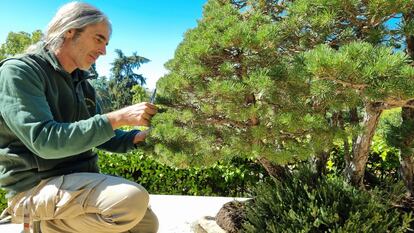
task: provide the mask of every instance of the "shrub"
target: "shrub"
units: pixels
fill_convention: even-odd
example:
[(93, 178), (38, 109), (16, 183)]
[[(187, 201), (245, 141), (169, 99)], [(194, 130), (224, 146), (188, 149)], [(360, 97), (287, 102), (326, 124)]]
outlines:
[(282, 181), (269, 182), (258, 186), (255, 190), (255, 200), (247, 206), (247, 219), (244, 225), (244, 232), (266, 233), (287, 232), (365, 232), (406, 232), (412, 219), (411, 214), (402, 213), (390, 206), (384, 194), (376, 190), (366, 191), (360, 191), (347, 184), (341, 177), (331, 176), (318, 179), (305, 167), (295, 171), (293, 175)]
[(120, 176), (136, 182), (142, 185), (152, 194), (168, 194), (191, 195), (226, 196), (245, 196), (249, 195), (251, 187), (267, 178), (268, 178), (267, 172), (259, 165), (248, 159), (235, 158), (229, 162), (219, 162), (208, 168), (200, 168), (194, 167), (187, 169), (180, 169), (168, 166), (160, 163), (150, 157), (146, 156), (140, 151), (136, 151), (125, 154), (114, 154), (102, 151), (98, 151), (99, 157), (99, 163), (102, 173)]

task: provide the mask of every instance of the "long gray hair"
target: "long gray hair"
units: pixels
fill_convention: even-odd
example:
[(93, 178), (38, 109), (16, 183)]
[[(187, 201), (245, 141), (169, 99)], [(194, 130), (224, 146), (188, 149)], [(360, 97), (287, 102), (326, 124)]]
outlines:
[(71, 2), (62, 6), (56, 13), (54, 17), (50, 22), (46, 31), (46, 33), (41, 41), (34, 45), (30, 46), (27, 50), (27, 52), (32, 52), (44, 47), (52, 51), (55, 51), (61, 47), (64, 41), (65, 33), (71, 29), (75, 29), (78, 34), (88, 25), (103, 22), (108, 23), (110, 35), (112, 30), (111, 25), (106, 15), (98, 9), (93, 6), (86, 3), (80, 2)]

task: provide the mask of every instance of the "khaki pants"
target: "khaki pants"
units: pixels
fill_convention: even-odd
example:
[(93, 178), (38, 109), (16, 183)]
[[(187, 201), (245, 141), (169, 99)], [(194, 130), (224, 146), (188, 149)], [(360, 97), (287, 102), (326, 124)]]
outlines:
[(30, 190), (18, 194), (9, 200), (9, 206), (8, 210), (12, 217), (14, 223), (22, 223), (23, 219), (25, 203), (33, 221), (40, 221), (41, 233), (69, 233), (80, 232), (89, 233), (93, 232), (106, 233), (134, 232), (135, 233), (153, 233), (157, 232), (158, 226), (158, 221), (156, 215), (148, 208), (149, 196), (146, 190), (140, 185), (122, 178), (94, 173), (76, 173), (67, 175), (55, 177), (44, 180), (38, 185)]

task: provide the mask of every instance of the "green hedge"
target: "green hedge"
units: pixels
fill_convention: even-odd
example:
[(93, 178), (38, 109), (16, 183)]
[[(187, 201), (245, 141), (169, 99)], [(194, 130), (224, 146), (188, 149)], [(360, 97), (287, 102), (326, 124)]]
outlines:
[(142, 154), (140, 151), (123, 154), (113, 154), (101, 151), (98, 151), (100, 162), (101, 173), (110, 174), (124, 177), (142, 185), (152, 194), (169, 194), (192, 195), (225, 196), (248, 196), (252, 186), (268, 178), (266, 171), (259, 165), (248, 159), (234, 158), (231, 162), (219, 163), (207, 168), (198, 168), (180, 169), (167, 166), (159, 163), (155, 160)]

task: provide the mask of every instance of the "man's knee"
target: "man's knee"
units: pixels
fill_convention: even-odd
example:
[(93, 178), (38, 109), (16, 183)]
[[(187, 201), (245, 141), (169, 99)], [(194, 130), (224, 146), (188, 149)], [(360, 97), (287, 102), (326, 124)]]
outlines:
[(153, 211), (152, 212), (151, 208), (148, 208), (142, 220), (136, 225), (127, 232), (136, 233), (154, 233), (158, 232), (159, 224), (158, 218), (157, 217)]
[[(110, 222), (114, 222), (118, 225), (124, 225), (131, 228), (139, 222), (144, 216), (148, 206), (149, 200), (149, 195), (147, 191), (141, 185), (128, 181), (123, 180), (122, 183), (106, 186), (103, 190), (99, 195), (97, 202), (99, 207), (103, 207), (101, 214), (104, 218), (108, 219)], [(115, 179), (114, 179), (113, 183), (119, 182)]]
[(158, 229), (160, 225), (158, 221), (158, 218), (151, 209), (148, 209), (148, 211), (151, 211), (150, 219), (149, 222), (150, 220), (149, 232), (158, 232)]
[(149, 233), (154, 233), (158, 232), (159, 226), (159, 222), (157, 217), (153, 211), (149, 208), (148, 209), (146, 213), (144, 218), (147, 219), (148, 217), (148, 226), (147, 228)]
[(149, 199), (149, 195), (147, 191), (141, 186), (137, 184), (136, 185), (132, 185), (127, 188), (123, 190), (123, 193), (124, 197), (121, 197), (124, 202), (124, 206), (129, 209), (128, 210), (129, 214), (133, 220), (134, 221), (140, 221), (144, 216), (148, 207)]

